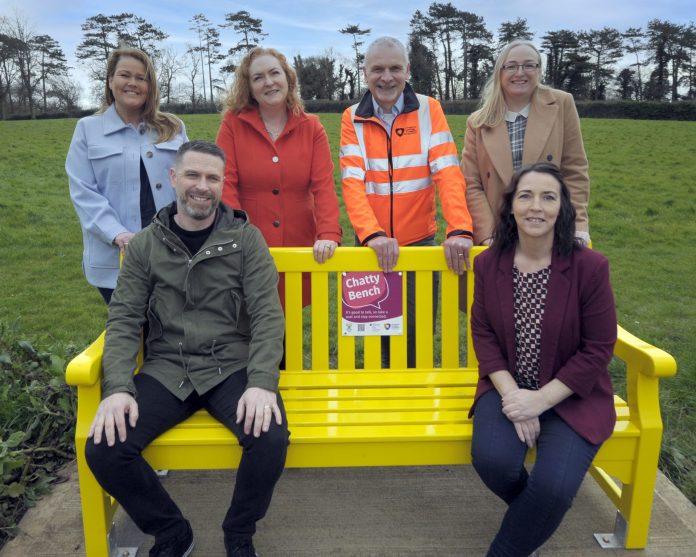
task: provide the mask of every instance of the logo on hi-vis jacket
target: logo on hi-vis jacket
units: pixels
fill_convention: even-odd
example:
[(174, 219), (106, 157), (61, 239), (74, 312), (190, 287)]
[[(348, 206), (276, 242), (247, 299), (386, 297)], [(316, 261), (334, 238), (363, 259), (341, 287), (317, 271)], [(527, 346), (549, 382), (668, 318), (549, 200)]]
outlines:
[(410, 126), (412, 127), (400, 128), (396, 128), (395, 133), (400, 137), (404, 135), (409, 135), (416, 134), (417, 130), (415, 126)]

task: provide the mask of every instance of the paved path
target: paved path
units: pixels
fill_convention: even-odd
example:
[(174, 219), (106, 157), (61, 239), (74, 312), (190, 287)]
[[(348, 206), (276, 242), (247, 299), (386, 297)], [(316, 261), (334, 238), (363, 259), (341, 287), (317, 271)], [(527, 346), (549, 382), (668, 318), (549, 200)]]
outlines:
[[(269, 514), (260, 524), (255, 543), (261, 557), (416, 557), (483, 556), (504, 511), (504, 506), (486, 490), (470, 466), (428, 467), (286, 470), (278, 485)], [(643, 551), (602, 550), (596, 542), (592, 533), (613, 531), (614, 512), (608, 500), (591, 478), (587, 479), (560, 529), (542, 550), (543, 557), (693, 557), (696, 553), (696, 510), (670, 482), (660, 475), (657, 486), (649, 546)], [(20, 526), (21, 533), (0, 552), (0, 557), (59, 557), (84, 555), (78, 488), (74, 465), (66, 469), (71, 479), (56, 486), (53, 492), (26, 515)], [(234, 479), (234, 471), (172, 472), (164, 482), (191, 521), (196, 535), (196, 547), (191, 557), (223, 557), (224, 553), (219, 525), (225, 513)], [(132, 528), (120, 511), (117, 517), (117, 527), (125, 543), (145, 542), (137, 557), (146, 556), (150, 542)]]

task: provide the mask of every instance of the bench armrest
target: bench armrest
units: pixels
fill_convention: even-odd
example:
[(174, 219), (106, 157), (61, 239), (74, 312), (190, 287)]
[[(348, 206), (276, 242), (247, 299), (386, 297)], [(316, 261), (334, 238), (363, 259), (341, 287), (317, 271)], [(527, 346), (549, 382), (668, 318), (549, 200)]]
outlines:
[(622, 327), (618, 325), (618, 336), (615, 348), (615, 355), (626, 363), (628, 368), (636, 369), (638, 372), (650, 377), (658, 378), (665, 377), (670, 377), (676, 375), (676, 362), (672, 356), (666, 352), (641, 340), (627, 331)]
[(70, 361), (66, 370), (66, 380), (67, 384), (77, 386), (92, 386), (98, 383), (100, 379), (102, 371), (102, 360), (105, 334), (103, 331), (96, 340), (82, 352)]

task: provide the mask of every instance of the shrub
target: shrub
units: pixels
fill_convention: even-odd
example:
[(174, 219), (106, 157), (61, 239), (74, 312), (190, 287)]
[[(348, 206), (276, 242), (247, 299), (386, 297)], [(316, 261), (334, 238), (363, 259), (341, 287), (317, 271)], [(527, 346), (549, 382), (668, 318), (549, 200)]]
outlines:
[(65, 384), (64, 377), (65, 362), (76, 353), (75, 347), (69, 347), (64, 358), (49, 352), (37, 350), (30, 341), (21, 339), (16, 327), (9, 327), (0, 323), (0, 549), (14, 533), (17, 525), (27, 508), (32, 506), (38, 498), (49, 490), (49, 486), (58, 479), (58, 471), (61, 465), (74, 458), (74, 417), (76, 413), (76, 402), (74, 392)]

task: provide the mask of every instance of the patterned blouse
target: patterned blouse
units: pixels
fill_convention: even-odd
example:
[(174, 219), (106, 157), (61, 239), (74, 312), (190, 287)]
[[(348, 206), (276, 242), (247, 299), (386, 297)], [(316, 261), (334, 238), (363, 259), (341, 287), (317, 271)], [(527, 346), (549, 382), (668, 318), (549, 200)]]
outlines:
[(539, 369), (541, 330), (551, 268), (547, 267), (536, 272), (522, 273), (514, 265), (513, 273), (514, 311), (516, 358), (516, 368), (513, 376), (520, 388), (531, 389), (535, 390), (539, 388)]
[(524, 140), (527, 124), (530, 109), (530, 105), (528, 105), (518, 112), (507, 111), (505, 118), (511, 147), (513, 168), (516, 172), (522, 165)]

